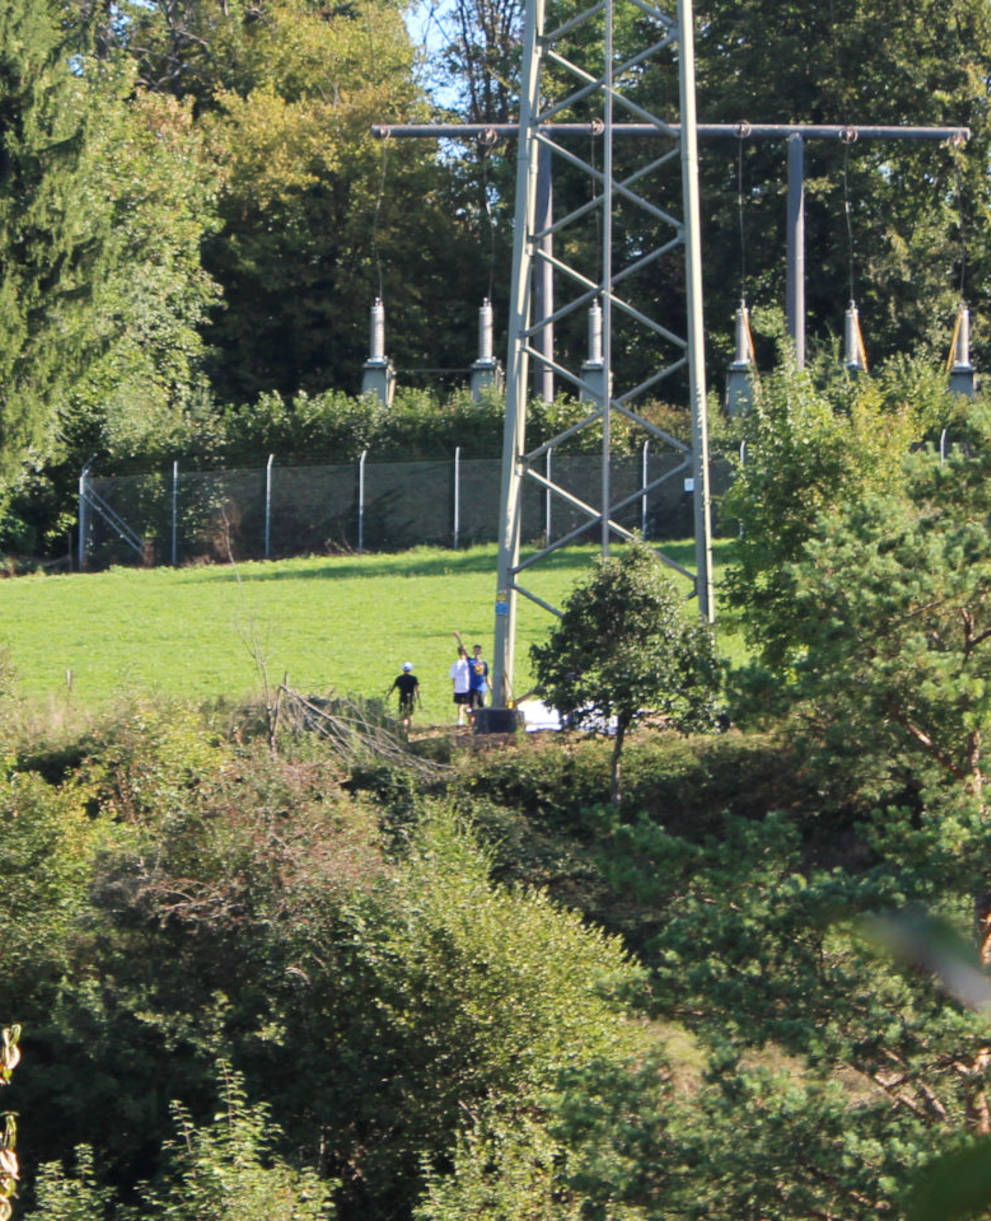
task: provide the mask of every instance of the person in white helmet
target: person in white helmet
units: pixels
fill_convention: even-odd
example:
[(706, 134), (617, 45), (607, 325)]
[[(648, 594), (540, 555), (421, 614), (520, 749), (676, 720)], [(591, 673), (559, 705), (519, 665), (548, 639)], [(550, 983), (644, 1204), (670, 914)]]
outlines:
[(415, 705), (421, 705), (420, 689), (418, 679), (413, 673), (413, 663), (408, 661), (403, 664), (401, 673), (397, 675), (387, 693), (387, 699), (394, 689), (398, 692), (398, 711), (404, 730), (408, 733)]

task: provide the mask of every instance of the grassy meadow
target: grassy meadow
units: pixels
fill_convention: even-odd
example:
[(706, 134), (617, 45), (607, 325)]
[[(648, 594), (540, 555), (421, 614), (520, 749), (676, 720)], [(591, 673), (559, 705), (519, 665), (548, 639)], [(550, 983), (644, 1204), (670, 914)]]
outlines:
[[(1, 639), (9, 651), (19, 694), (31, 705), (92, 709), (139, 691), (201, 700), (250, 697), (287, 674), (293, 687), (312, 693), (382, 695), (405, 660), (413, 661), (423, 692), (422, 724), (442, 724), (453, 720), (448, 669), (454, 655), (453, 629), (461, 631), (468, 646), (477, 641), (491, 659), (496, 558), (495, 545), (457, 551), (423, 548), (399, 554), (317, 557), (224, 566), (112, 570), (103, 573), (21, 577), (0, 584)], [(559, 552), (527, 574), (527, 588), (557, 606), (596, 553), (590, 547)], [(548, 632), (548, 612), (521, 598), (514, 686), (519, 695), (530, 689), (528, 646)], [(693, 566), (693, 543), (666, 545), (666, 552), (686, 566)]]

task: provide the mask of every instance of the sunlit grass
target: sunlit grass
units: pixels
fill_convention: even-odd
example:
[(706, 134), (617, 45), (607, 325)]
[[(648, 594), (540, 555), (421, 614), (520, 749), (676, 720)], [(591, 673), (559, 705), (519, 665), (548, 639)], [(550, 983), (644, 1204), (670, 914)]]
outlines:
[[(497, 548), (486, 546), (458, 552), (424, 548), (395, 555), (316, 557), (228, 566), (112, 570), (107, 573), (28, 577), (5, 581), (0, 588), (3, 621), (0, 636), (9, 649), (22, 696), (32, 702), (94, 708), (134, 691), (198, 699), (252, 696), (287, 676), (294, 687), (307, 691), (382, 695), (405, 660), (412, 661), (424, 692), (421, 723), (443, 723), (453, 720), (448, 669), (454, 655), (453, 630), (460, 630), (469, 646), (477, 640), (491, 660)], [(528, 572), (526, 585), (549, 603), (559, 606), (577, 577), (588, 567), (593, 548), (563, 550)], [(515, 692), (520, 695), (530, 688), (528, 646), (545, 635), (551, 621), (546, 611), (523, 599), (519, 616)], [(665, 550), (686, 567), (693, 567), (693, 543), (666, 545)], [(731, 656), (740, 652), (737, 641), (720, 639), (720, 647)], [(725, 547), (716, 551), (717, 577)]]

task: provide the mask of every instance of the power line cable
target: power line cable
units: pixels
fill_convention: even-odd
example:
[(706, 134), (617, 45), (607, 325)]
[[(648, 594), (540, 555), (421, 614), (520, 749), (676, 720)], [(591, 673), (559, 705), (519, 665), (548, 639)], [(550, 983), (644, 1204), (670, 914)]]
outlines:
[(751, 133), (751, 127), (748, 122), (744, 121), (739, 124), (738, 131), (737, 188), (738, 229), (739, 239), (740, 267), (740, 301), (746, 301), (747, 291), (746, 242), (745, 237), (744, 210), (744, 141)]
[(842, 173), (844, 214), (847, 235), (848, 251), (848, 277), (849, 299), (850, 303), (855, 300), (854, 281), (854, 239), (849, 188), (849, 154), (851, 145), (859, 137), (855, 128), (847, 127), (840, 136), (844, 146), (843, 168)]
[(374, 262), (376, 270), (378, 289), (377, 295), (380, 300), (384, 299), (383, 287), (384, 283), (379, 236), (379, 223), (386, 186), (389, 139), (385, 136), (382, 140), (379, 187), (373, 215), (371, 242)]

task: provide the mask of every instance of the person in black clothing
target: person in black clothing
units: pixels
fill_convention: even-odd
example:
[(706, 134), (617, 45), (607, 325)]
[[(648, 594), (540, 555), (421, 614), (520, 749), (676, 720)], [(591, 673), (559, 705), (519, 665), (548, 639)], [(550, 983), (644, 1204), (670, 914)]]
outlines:
[(419, 682), (413, 672), (413, 663), (405, 662), (402, 667), (402, 671), (394, 680), (392, 685), (387, 693), (387, 699), (394, 689), (398, 691), (398, 709), (404, 730), (408, 732), (415, 705), (421, 705)]

